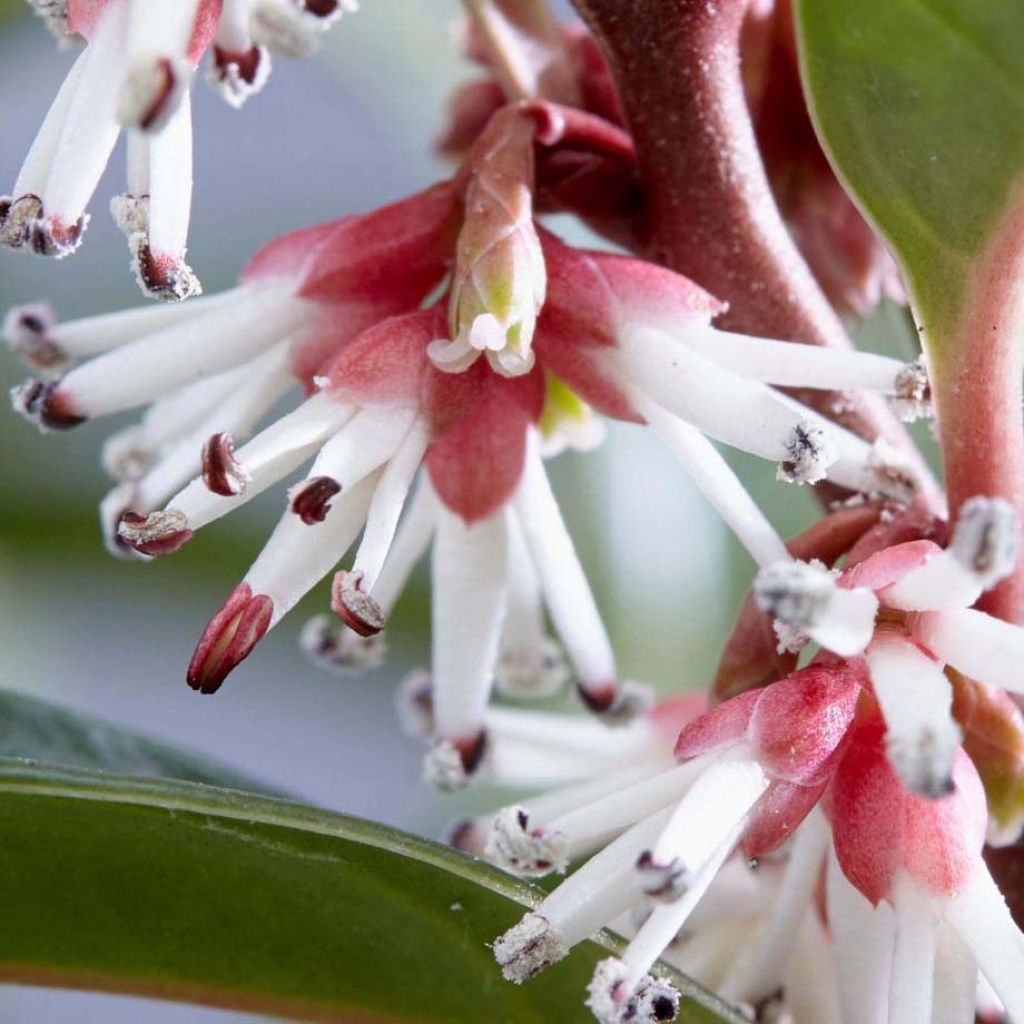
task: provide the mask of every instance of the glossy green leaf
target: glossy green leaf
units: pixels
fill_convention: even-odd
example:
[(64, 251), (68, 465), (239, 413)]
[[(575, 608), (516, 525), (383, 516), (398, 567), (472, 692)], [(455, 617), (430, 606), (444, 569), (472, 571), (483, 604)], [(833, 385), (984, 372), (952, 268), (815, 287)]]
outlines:
[(143, 776), (177, 779), (272, 795), (283, 795), (282, 791), (224, 765), (158, 741), (33, 697), (8, 691), (0, 691), (0, 758), (25, 758), (50, 764)]
[(847, 186), (893, 247), (906, 273), (919, 315), (939, 353), (948, 340), (957, 343), (952, 328), (965, 307), (969, 279), (1024, 186), (1024, 2), (1020, 0), (795, 0), (803, 71), (819, 133)]
[[(370, 823), (284, 801), (187, 784), (0, 762), (0, 904), (5, 910), (0, 934), (0, 979), (138, 993), (320, 1021), (477, 1023), (589, 1022), (581, 997), (594, 963), (616, 945), (607, 937), (581, 947), (567, 960), (521, 988), (502, 981), (487, 944), (537, 900), (537, 891), (449, 848)], [(681, 1019), (689, 1024), (738, 1024), (742, 1020), (697, 987), (676, 976), (684, 996)]]

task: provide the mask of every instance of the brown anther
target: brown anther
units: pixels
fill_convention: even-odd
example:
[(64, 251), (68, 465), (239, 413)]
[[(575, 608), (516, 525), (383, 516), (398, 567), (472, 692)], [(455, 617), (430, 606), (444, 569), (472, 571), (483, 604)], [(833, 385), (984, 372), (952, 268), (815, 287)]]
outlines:
[(447, 829), (444, 840), (448, 845), (456, 849), (479, 856), (482, 852), (482, 845), (476, 828), (472, 819), (467, 818), (458, 820)]
[(265, 52), (261, 47), (253, 46), (248, 51), (239, 53), (225, 50), (215, 45), (213, 51), (214, 67), (218, 82), (236, 79), (250, 86), (254, 85), (260, 73), (260, 66), (265, 57)]
[(35, 304), (14, 308), (4, 320), (3, 333), (11, 349), (26, 361), (39, 368), (51, 368), (66, 361), (66, 355), (57, 343), (53, 341), (49, 333), (57, 319), (49, 305)]
[(929, 375), (925, 363), (920, 359), (907, 365), (897, 374), (894, 384), (894, 404), (897, 414), (905, 421), (910, 422), (930, 415), (932, 398)]
[(332, 587), (332, 608), (352, 631), (363, 637), (371, 637), (380, 633), (387, 625), (387, 616), (379, 604), (363, 588), (364, 572), (360, 571), (340, 571), (335, 575)]
[(172, 508), (143, 515), (133, 511), (127, 511), (121, 516), (117, 530), (117, 536), (126, 546), (143, 554), (155, 557), (173, 553), (185, 545), (193, 535), (185, 515), (177, 509)]
[(177, 302), (202, 293), (202, 287), (195, 273), (183, 259), (165, 256), (158, 257), (151, 251), (146, 234), (139, 232), (129, 236), (129, 246), (131, 254), (131, 264), (140, 287), (148, 297), (162, 301)]
[(72, 224), (68, 225), (54, 219), (44, 217), (40, 209), (39, 216), (27, 223), (23, 246), (38, 255), (62, 259), (74, 253), (80, 245), (84, 231), (90, 218), (85, 214)]
[(190, 662), (186, 677), (189, 686), (204, 694), (215, 693), (230, 672), (248, 656), (269, 628), (273, 613), (273, 601), (268, 595), (253, 595), (248, 583), (240, 583), (234, 590), (206, 627)]
[(84, 422), (86, 418), (73, 412), (71, 401), (68, 395), (60, 390), (61, 380), (46, 381), (34, 378), (28, 380), (12, 391), (12, 403), (15, 410), (44, 430), (61, 431), (70, 429)]
[(341, 483), (329, 476), (318, 476), (305, 481), (293, 495), (291, 509), (307, 526), (323, 522), (331, 506), (331, 499), (341, 491)]
[(452, 741), (460, 759), (467, 776), (474, 774), (483, 760), (486, 753), (488, 743), (486, 731), (482, 731), (471, 739), (457, 739)]
[(691, 880), (690, 873), (682, 862), (676, 859), (666, 863), (656, 862), (651, 851), (645, 850), (638, 858), (636, 868), (641, 878), (641, 887), (644, 893), (652, 899), (661, 902), (670, 902), (679, 898), (689, 886)]
[(221, 432), (212, 435), (205, 443), (202, 450), (202, 474), (205, 485), (213, 493), (227, 497), (232, 497), (242, 493), (251, 479), (234, 457), (234, 441), (231, 433)]
[(577, 693), (588, 709), (596, 714), (601, 714), (607, 711), (614, 704), (617, 693), (617, 686), (614, 681), (597, 687), (586, 687), (581, 683), (577, 683)]
[(26, 194), (18, 197), (5, 196), (0, 198), (0, 245), (14, 249), (21, 249), (26, 247), (32, 227), (35, 221), (42, 216), (42, 203), (40, 198), (33, 194)]
[(333, 16), (339, 9), (339, 0), (303, 0), (302, 6), (305, 12), (315, 17), (322, 18), (327, 18)]
[(652, 693), (648, 687), (633, 682), (619, 683), (612, 681), (600, 685), (586, 686), (578, 681), (576, 687), (579, 696), (588, 709), (599, 716), (606, 724), (614, 726), (626, 725), (649, 710), (653, 703)]
[(144, 110), (134, 117), (135, 127), (142, 131), (154, 131), (166, 121), (170, 114), (175, 94), (178, 90), (178, 77), (170, 60), (166, 57), (161, 57), (152, 69), (146, 69), (145, 76), (155, 74), (158, 79), (156, 88), (152, 90), (150, 101)]

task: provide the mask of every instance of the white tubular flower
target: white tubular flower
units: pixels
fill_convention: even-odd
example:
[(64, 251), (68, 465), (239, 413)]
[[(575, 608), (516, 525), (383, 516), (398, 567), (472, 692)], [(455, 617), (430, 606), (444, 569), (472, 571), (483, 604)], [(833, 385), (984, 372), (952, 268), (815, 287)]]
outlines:
[[(495, 956), (507, 979), (521, 983), (568, 953), (576, 942), (631, 910), (640, 913), (653, 904), (622, 957), (602, 962), (592, 980), (587, 1004), (601, 1023), (675, 1018), (673, 989), (650, 973), (656, 961), (673, 945), (736, 848), (742, 844), (745, 854), (759, 856), (780, 846), (812, 810), (826, 788), (854, 716), (861, 689), (860, 677), (846, 669), (812, 667), (759, 691), (734, 699), (685, 725), (674, 749), (680, 765), (621, 784), (619, 789), (585, 794), (582, 807), (544, 809), (544, 820), (536, 823), (527, 807), (511, 807), (494, 818), (484, 852), (508, 868), (525, 876), (565, 870), (570, 859), (603, 846), (517, 925), (494, 943)], [(770, 994), (787, 967), (794, 938), (808, 914), (824, 850), (824, 824), (815, 816), (798, 834), (791, 855), (791, 865), (769, 917), (735, 967), (730, 988), (756, 999)]]
[(965, 503), (949, 544), (944, 550), (929, 540), (910, 541), (883, 549), (839, 574), (791, 560), (767, 566), (758, 575), (753, 592), (762, 610), (774, 617), (781, 647), (797, 649), (810, 638), (843, 658), (864, 654), (871, 682), (887, 726), (887, 751), (896, 772), (910, 791), (937, 798), (948, 792), (952, 762), (961, 740), (961, 730), (952, 718), (952, 688), (943, 670), (946, 664), (974, 680), (1017, 693), (1024, 692), (1024, 678), (1019, 669), (1024, 652), (1024, 630), (967, 607), (1012, 571), (1019, 553), (1019, 524), (1011, 508), (1000, 499), (977, 498)]
[(61, 259), (77, 250), (90, 217), (86, 210), (122, 129), (127, 132), (127, 191), (111, 201), (112, 215), (128, 241), (132, 269), (146, 296), (175, 302), (201, 292), (200, 283), (185, 260), (192, 191), (192, 145), (190, 90), (198, 60), (213, 44), (213, 76), (227, 100), (237, 106), (261, 86), (270, 67), (253, 27), (260, 26), (269, 46), (275, 34), (267, 24), (286, 24), (289, 41), (299, 32), (313, 39), (342, 11), (342, 3), (311, 0), (178, 0), (166, 3), (147, 0), (37, 0), (32, 4), (58, 36), (80, 35), (88, 42), (66, 77), (26, 157), (10, 195), (0, 198), (0, 246)]

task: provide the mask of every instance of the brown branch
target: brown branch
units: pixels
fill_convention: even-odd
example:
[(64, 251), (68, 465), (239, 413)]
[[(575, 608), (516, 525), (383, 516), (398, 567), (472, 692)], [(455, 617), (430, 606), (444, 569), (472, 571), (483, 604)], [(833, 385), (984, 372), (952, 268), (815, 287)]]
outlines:
[[(850, 348), (850, 339), (798, 251), (778, 211), (759, 154), (740, 78), (740, 33), (750, 0), (573, 0), (599, 40), (611, 64), (635, 145), (647, 201), (637, 240), (643, 254), (690, 277), (731, 305), (721, 324), (737, 331), (839, 348)], [(914, 462), (923, 486), (922, 500), (935, 511), (943, 506), (941, 495), (919, 453), (881, 400), (873, 396), (805, 391), (794, 396), (867, 439), (884, 438)]]

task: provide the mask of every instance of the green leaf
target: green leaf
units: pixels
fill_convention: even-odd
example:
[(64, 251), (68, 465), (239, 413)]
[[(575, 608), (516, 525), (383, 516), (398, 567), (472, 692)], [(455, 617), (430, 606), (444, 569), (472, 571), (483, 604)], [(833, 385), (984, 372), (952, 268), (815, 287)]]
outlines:
[[(78, 770), (55, 770), (0, 760), (0, 904), (5, 910), (0, 934), (0, 980), (144, 994), (320, 1021), (355, 1022), (590, 1022), (581, 1000), (593, 964), (617, 944), (603, 935), (522, 988), (503, 982), (486, 944), (537, 901), (538, 891), (454, 850), (381, 826), (292, 803), (184, 783), (118, 777)], [(689, 1024), (738, 1024), (742, 1019), (685, 979), (673, 977), (685, 995), (680, 1017)]]
[(960, 342), (955, 331), (969, 300), (971, 274), (987, 254), (1012, 206), (1021, 202), (1024, 162), (1024, 60), (1020, 57), (1024, 30), (1024, 4), (1019, 0), (795, 0), (803, 71), (820, 135), (846, 185), (890, 243), (905, 270), (919, 317), (938, 356), (946, 345)]
[(283, 795), (281, 791), (229, 767), (93, 718), (23, 694), (0, 690), (0, 758), (25, 758), (57, 765), (164, 778), (178, 779), (273, 795)]

